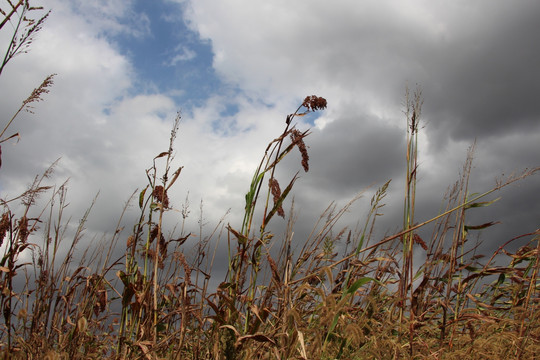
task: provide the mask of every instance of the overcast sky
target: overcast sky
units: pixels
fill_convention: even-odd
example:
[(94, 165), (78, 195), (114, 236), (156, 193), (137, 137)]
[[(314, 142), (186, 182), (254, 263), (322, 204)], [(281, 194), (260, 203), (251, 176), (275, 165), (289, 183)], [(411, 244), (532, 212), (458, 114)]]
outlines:
[[(540, 165), (540, 2), (533, 0), (514, 2), (498, 0), (456, 1), (278, 0), (154, 0), (51, 0), (43, 4), (53, 12), (27, 53), (12, 59), (0, 78), (0, 105), (3, 123), (10, 119), (27, 95), (48, 75), (56, 72), (55, 82), (44, 102), (35, 104), (34, 114), (23, 113), (7, 132), (21, 134), (20, 142), (2, 143), (1, 198), (19, 195), (34, 177), (61, 156), (52, 184), (60, 184), (69, 177), (69, 213), (78, 220), (99, 190), (100, 194), (87, 229), (89, 235), (112, 231), (130, 193), (147, 185), (145, 169), (151, 166), (153, 157), (167, 149), (169, 134), (177, 110), (181, 110), (182, 120), (176, 146), (176, 165), (185, 168), (169, 195), (173, 206), (180, 210), (189, 192), (191, 224), (196, 232), (201, 198), (204, 204), (204, 221), (210, 228), (230, 209), (226, 222), (240, 228), (245, 196), (254, 171), (269, 141), (282, 133), (286, 115), (294, 111), (308, 94), (327, 98), (328, 109), (298, 120), (298, 129), (313, 131), (306, 140), (310, 157), (310, 172), (302, 173), (293, 190), (298, 214), (298, 234), (308, 231), (332, 200), (340, 206), (368, 187), (366, 195), (348, 215), (353, 229), (358, 218), (363, 221), (373, 191), (392, 178), (380, 234), (400, 230), (405, 166), (405, 121), (403, 105), (406, 87), (422, 87), (424, 102), (422, 117), (417, 221), (436, 215), (447, 187), (458, 179), (469, 146), (477, 140), (470, 192), (483, 192), (494, 186), (497, 176)], [(495, 229), (484, 233), (483, 240), (492, 249), (513, 237), (540, 228), (540, 179), (538, 174), (492, 196), (503, 198), (490, 208), (480, 210), (479, 222), (502, 221)], [(299, 169), (300, 156), (293, 153), (279, 174), (283, 189), (290, 173)], [(2, 50), (10, 39), (9, 26), (0, 35)], [(277, 229), (285, 220), (275, 219)], [(136, 204), (129, 215), (136, 216)]]

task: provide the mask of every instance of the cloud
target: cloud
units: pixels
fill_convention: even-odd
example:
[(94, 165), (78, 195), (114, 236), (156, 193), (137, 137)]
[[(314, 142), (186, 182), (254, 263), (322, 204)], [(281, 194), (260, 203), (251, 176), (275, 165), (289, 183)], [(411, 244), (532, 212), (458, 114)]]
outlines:
[(184, 46), (180, 46), (179, 48), (175, 49), (176, 50), (176, 54), (169, 61), (165, 62), (165, 65), (169, 66), (173, 66), (177, 65), (178, 62), (185, 61), (193, 60), (196, 56), (196, 52)]
[[(261, 3), (241, 0), (216, 2), (202, 0), (189, 2), (185, 15), (191, 27), (212, 44), (215, 55), (213, 65), (223, 79), (255, 97), (269, 102), (285, 113), (306, 95), (315, 94), (328, 98), (329, 107), (317, 121), (314, 133), (307, 139), (313, 164), (312, 170), (296, 184), (297, 191), (307, 198), (308, 209), (324, 207), (332, 197), (342, 199), (373, 182), (381, 184), (388, 178), (394, 178), (391, 188), (394, 195), (400, 197), (404, 167), (405, 120), (402, 113), (405, 87), (415, 88), (417, 82), (423, 90), (424, 102), (420, 156), (419, 204), (425, 204), (427, 211), (418, 213), (423, 217), (437, 212), (446, 187), (457, 179), (468, 147), (477, 139), (476, 167), (483, 170), (473, 173), (475, 191), (489, 188), (498, 174), (511, 172), (527, 166), (538, 166), (538, 145), (540, 109), (534, 96), (538, 91), (540, 72), (536, 71), (540, 50), (534, 44), (540, 27), (534, 16), (540, 10), (538, 2), (526, 1), (518, 5), (497, 1), (437, 3), (409, 1), (398, 6), (389, 1), (336, 1), (331, 4), (323, 1), (306, 1)], [(538, 187), (537, 179), (520, 191), (533, 193)], [(518, 228), (526, 229), (535, 226), (525, 221)]]
[[(234, 224), (241, 222), (245, 193), (268, 143), (283, 131), (286, 115), (293, 112), (307, 95), (325, 96), (329, 103), (327, 110), (297, 120), (301, 131), (315, 125), (306, 140), (311, 164), (309, 173), (302, 173), (293, 191), (300, 217), (298, 238), (307, 231), (333, 199), (341, 205), (369, 186), (368, 193), (350, 213), (353, 224), (364, 216), (373, 190), (392, 179), (381, 233), (399, 228), (403, 193), (406, 125), (403, 113), (404, 89), (420, 83), (425, 98), (421, 136), (419, 182), (419, 220), (438, 212), (445, 188), (457, 179), (469, 145), (477, 138), (477, 167), (473, 175), (475, 192), (489, 188), (498, 174), (538, 165), (539, 108), (536, 100), (538, 47), (531, 46), (539, 29), (532, 17), (539, 5), (531, 1), (518, 5), (501, 2), (406, 2), (398, 6), (388, 1), (276, 1), (270, 2), (200, 0), (180, 3), (186, 21), (213, 50), (213, 69), (221, 81), (213, 81), (204, 99), (190, 100), (187, 84), (163, 91), (146, 80), (119, 43), (123, 36), (152, 38), (150, 19), (134, 10), (134, 2), (54, 2), (51, 17), (33, 45), (30, 53), (15, 59), (0, 80), (0, 106), (10, 115), (47, 74), (58, 73), (50, 94), (36, 106), (36, 114), (20, 116), (12, 130), (23, 135), (19, 144), (2, 145), (2, 193), (18, 194), (36, 173), (61, 156), (57, 179), (70, 178), (70, 195), (73, 213), (82, 214), (97, 191), (101, 191), (94, 213), (91, 231), (112, 230), (124, 202), (135, 189), (146, 187), (145, 169), (151, 166), (153, 157), (167, 149), (170, 129), (177, 110), (182, 110), (182, 121), (176, 144), (175, 164), (185, 166), (169, 197), (178, 210), (189, 192), (193, 223), (197, 226), (198, 203), (203, 199), (205, 217), (211, 225), (232, 208), (227, 220)], [(511, 192), (510, 203), (501, 202), (500, 218), (513, 217), (512, 229), (529, 231), (540, 206), (529, 201), (522, 208), (511, 202), (538, 191), (538, 180), (532, 180)], [(201, 60), (197, 49), (178, 42), (175, 54), (158, 61), (179, 72)], [(278, 171), (282, 185), (299, 169), (299, 154), (293, 153)], [(172, 93), (181, 93), (187, 104), (175, 103)], [(178, 222), (181, 216), (175, 211), (170, 222)], [(205, 67), (204, 76), (213, 75)]]
[(373, 111), (398, 106), (406, 83), (413, 87), (417, 81), (425, 88), (427, 111), (435, 127), (450, 121), (459, 124), (452, 129), (451, 137), (472, 139), (476, 136), (471, 134), (507, 131), (510, 126), (533, 124), (539, 108), (533, 94), (537, 93), (538, 74), (522, 70), (534, 68), (540, 54), (537, 47), (532, 46), (538, 27), (533, 14), (537, 13), (539, 5), (529, 1), (516, 6), (499, 2), (477, 2), (473, 5), (462, 2), (448, 4), (408, 2), (398, 7), (387, 1), (368, 2), (340, 1), (330, 4), (320, 1), (274, 2), (264, 5), (247, 1), (225, 1), (218, 4), (204, 0), (191, 3), (188, 19), (201, 36), (211, 39), (215, 53), (214, 65), (222, 76), (246, 89), (269, 96), (273, 93), (289, 96), (301, 96), (308, 90), (323, 91), (333, 105), (348, 100)]
[[(3, 97), (0, 101), (7, 114), (12, 114), (17, 106), (46, 75), (56, 73), (50, 93), (43, 96), (45, 101), (35, 104), (35, 114), (24, 113), (14, 122), (10, 131), (21, 133), (20, 143), (3, 145), (2, 188), (11, 196), (18, 195), (37, 173), (44, 171), (56, 158), (61, 158), (55, 178), (59, 183), (70, 177), (70, 195), (73, 213), (81, 215), (97, 192), (101, 191), (103, 200), (99, 203), (96, 217), (102, 219), (101, 230), (110, 229), (113, 211), (119, 214), (119, 208), (111, 208), (110, 203), (122, 204), (134, 189), (145, 184), (144, 168), (149, 163), (142, 163), (141, 158), (151, 163), (152, 158), (161, 151), (163, 143), (167, 141), (176, 109), (174, 102), (162, 94), (130, 96), (136, 75), (131, 64), (101, 32), (107, 26), (89, 21), (64, 3), (57, 3), (54, 11), (32, 45), (30, 52), (14, 59), (1, 78), (3, 89), (9, 88), (9, 96)], [(109, 16), (120, 16), (110, 12)]]
[(134, 10), (134, 0), (99, 0), (90, 2), (82, 0), (72, 0), (67, 5), (57, 2), (53, 2), (50, 6), (57, 11), (64, 11), (64, 6), (67, 7), (65, 15), (67, 18), (76, 16), (78, 21), (83, 21), (96, 32), (101, 35), (117, 35), (122, 34), (140, 38), (150, 35), (150, 20), (146, 14)]

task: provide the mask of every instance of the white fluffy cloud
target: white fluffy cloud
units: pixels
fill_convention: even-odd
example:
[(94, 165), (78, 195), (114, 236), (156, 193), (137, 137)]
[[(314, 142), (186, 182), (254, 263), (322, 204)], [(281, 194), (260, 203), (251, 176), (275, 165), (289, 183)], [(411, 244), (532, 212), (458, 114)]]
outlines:
[[(145, 179), (143, 158), (149, 161), (161, 150), (163, 142), (167, 140), (176, 106), (172, 100), (161, 94), (129, 96), (137, 76), (131, 64), (106, 37), (102, 36), (102, 30), (109, 25), (93, 22), (101, 15), (89, 13), (87, 18), (73, 12), (70, 6), (62, 2), (52, 3), (54, 10), (43, 29), (39, 32), (28, 54), (23, 54), (13, 59), (2, 76), (2, 89), (9, 95), (1, 99), (3, 109), (8, 109), (4, 115), (9, 115), (48, 74), (56, 73), (50, 93), (42, 95), (45, 101), (34, 104), (36, 114), (24, 113), (14, 122), (10, 131), (21, 134), (21, 140), (16, 144), (3, 145), (2, 187), (9, 195), (16, 195), (32, 180), (33, 176), (44, 170), (57, 158), (61, 158), (57, 171), (57, 181), (70, 178), (73, 209), (80, 217), (82, 209), (89, 206), (89, 200), (100, 190), (104, 193), (102, 202), (119, 203), (116, 211), (136, 187)], [(117, 13), (110, 13), (107, 22), (112, 22)], [(99, 211), (105, 211), (102, 205)], [(139, 171), (141, 176), (134, 176)]]
[[(212, 45), (214, 69), (223, 82), (207, 99), (185, 109), (177, 143), (176, 162), (185, 168), (171, 195), (174, 206), (180, 206), (189, 190), (192, 208), (203, 198), (206, 216), (211, 223), (232, 207), (231, 222), (242, 216), (244, 194), (267, 143), (282, 131), (286, 114), (295, 110), (305, 95), (326, 96), (330, 106), (315, 120), (316, 127), (306, 141), (311, 158), (311, 169), (295, 186), (298, 203), (311, 218), (300, 226), (307, 228), (332, 199), (343, 202), (370, 184), (377, 186), (392, 178), (393, 203), (400, 203), (403, 167), (405, 127), (402, 111), (405, 86), (419, 83), (424, 90), (424, 138), (421, 150), (420, 201), (438, 206), (446, 186), (456, 179), (468, 145), (478, 138), (478, 161), (483, 165), (478, 186), (489, 187), (497, 174), (537, 164), (539, 103), (532, 96), (539, 73), (531, 64), (540, 58), (538, 49), (529, 45), (540, 29), (531, 16), (538, 6), (530, 1), (518, 5), (497, 1), (438, 3), (427, 1), (409, 1), (398, 4), (388, 1), (298, 1), (199, 0), (180, 2), (189, 26)], [(110, 229), (132, 190), (146, 185), (144, 170), (151, 165), (153, 157), (167, 148), (170, 128), (177, 109), (183, 109), (169, 94), (141, 80), (137, 69), (114, 40), (117, 35), (137, 37), (151, 36), (148, 17), (134, 12), (134, 2), (51, 2), (54, 12), (28, 54), (15, 59), (0, 79), (0, 106), (11, 115), (22, 99), (50, 73), (58, 73), (54, 85), (44, 102), (36, 104), (36, 114), (20, 116), (12, 130), (23, 136), (18, 144), (3, 144), (0, 190), (15, 196), (35, 174), (60, 156), (58, 178), (71, 178), (71, 195), (75, 216), (80, 216), (97, 191), (101, 191), (94, 224)], [(178, 44), (179, 59), (199, 59), (193, 51)], [(539, 188), (537, 180), (529, 183), (516, 198)], [(282, 174), (292, 173), (297, 166), (296, 161), (286, 164)], [(528, 219), (516, 231), (528, 231), (533, 226)], [(512, 53), (527, 54), (527, 59), (513, 57)], [(182, 67), (182, 60), (169, 64)]]

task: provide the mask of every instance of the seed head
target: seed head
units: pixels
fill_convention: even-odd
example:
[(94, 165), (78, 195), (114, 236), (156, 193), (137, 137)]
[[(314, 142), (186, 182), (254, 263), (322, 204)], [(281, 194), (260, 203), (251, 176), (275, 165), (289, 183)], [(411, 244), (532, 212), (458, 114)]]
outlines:
[(11, 223), (10, 217), (8, 212), (5, 212), (2, 216), (1, 220), (0, 221), (0, 246), (1, 246), (6, 235), (9, 229), (10, 229)]
[(304, 169), (305, 173), (309, 171), (309, 157), (306, 146), (303, 140), (304, 137), (308, 134), (307, 132), (303, 132), (303, 133), (295, 129), (291, 132), (291, 138), (293, 145), (297, 146), (301, 154), (302, 158), (302, 165)]
[(326, 108), (327, 106), (327, 102), (324, 98), (313, 95), (309, 96), (307, 96), (302, 104), (304, 107), (311, 111), (322, 110)]
[[(274, 178), (273, 177), (269, 179), (269, 185), (273, 198), (274, 204), (276, 204), (281, 196), (281, 190), (278, 181)], [(283, 209), (281, 205), (277, 210), (278, 215), (284, 218), (285, 214)]]

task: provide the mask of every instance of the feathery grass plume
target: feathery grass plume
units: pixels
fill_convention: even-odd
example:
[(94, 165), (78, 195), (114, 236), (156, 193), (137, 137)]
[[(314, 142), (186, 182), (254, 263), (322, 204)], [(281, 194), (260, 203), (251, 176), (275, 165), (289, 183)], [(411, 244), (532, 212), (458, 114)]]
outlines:
[[(16, 5), (7, 0), (11, 8), (8, 13), (0, 9), (0, 13), (5, 16), (0, 25), (0, 30), (2, 30), (8, 21), (13, 25), (13, 34), (1, 64), (0, 65), (0, 76), (9, 61), (19, 54), (28, 52), (30, 46), (33, 41), (35, 36), (42, 28), (46, 20), (50, 13), (50, 11), (37, 18), (30, 16), (36, 13), (41, 13), (44, 7), (38, 6), (32, 6), (29, 0), (20, 0)], [(12, 21), (13, 17), (16, 17), (15, 21)]]
[(35, 102), (39, 102), (43, 100), (42, 95), (50, 92), (49, 88), (54, 84), (53, 79), (56, 74), (51, 74), (36, 88), (32, 92), (28, 98), (24, 100), (21, 106), (4, 127), (0, 134), (0, 143), (4, 142), (10, 139), (15, 137), (19, 137), (18, 133), (12, 135), (4, 139), (3, 137), (8, 128), (19, 114), (23, 110), (28, 112), (33, 113), (33, 108), (29, 105)]
[[(27, 52), (33, 40), (33, 38), (41, 29), (50, 12), (48, 12), (37, 20), (29, 15), (44, 9), (41, 7), (32, 6), (29, 0), (21, 0), (14, 4), (8, 0), (11, 9), (7, 12), (0, 8), (0, 14), (4, 15), (4, 19), (0, 23), (0, 32), (9, 21), (13, 25), (11, 29), (13, 33), (11, 40), (8, 44), (4, 57), (0, 66), (0, 76), (9, 61), (14, 57), (19, 54)], [(12, 118), (5, 124), (3, 129), (0, 133), (0, 144), (14, 138), (20, 138), (19, 132), (6, 137), (4, 137), (6, 131), (20, 112), (24, 110), (32, 112), (31, 102), (38, 102), (42, 100), (42, 95), (49, 92), (49, 88), (53, 83), (54, 73), (45, 79), (38, 88), (35, 89), (26, 100), (24, 100), (21, 106)], [(2, 154), (0, 145), (0, 169), (2, 164), (1, 158)]]

